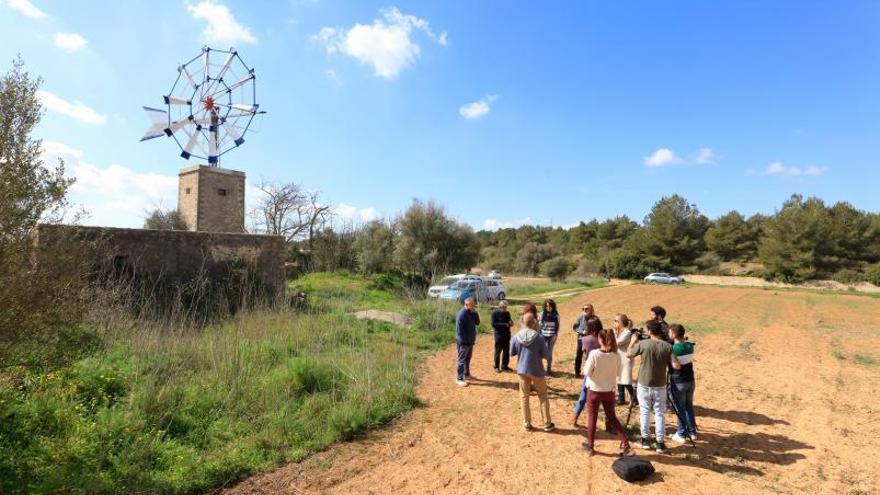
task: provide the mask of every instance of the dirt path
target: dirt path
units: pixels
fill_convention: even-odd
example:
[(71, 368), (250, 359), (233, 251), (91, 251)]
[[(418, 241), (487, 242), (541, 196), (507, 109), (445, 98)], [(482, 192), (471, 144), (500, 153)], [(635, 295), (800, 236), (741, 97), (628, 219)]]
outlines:
[[(477, 379), (469, 388), (454, 385), (454, 346), (426, 360), (417, 392), (426, 405), (361, 440), (336, 446), (307, 460), (250, 479), (227, 491), (234, 494), (281, 493), (414, 493), (497, 494), (520, 493), (725, 493), (876, 493), (878, 489), (878, 404), (872, 400), (880, 367), (858, 363), (857, 354), (880, 357), (880, 300), (854, 296), (805, 294), (722, 287), (671, 287), (632, 285), (590, 291), (560, 306), (566, 328), (583, 302), (592, 302), (607, 324), (616, 312), (625, 312), (638, 321), (654, 303), (668, 308), (671, 321), (681, 321), (693, 330), (692, 340), (698, 343), (696, 404), (700, 436), (696, 449), (671, 443), (669, 455), (644, 452), (659, 472), (644, 484), (627, 485), (609, 470), (618, 441), (600, 432), (596, 445), (601, 455), (589, 459), (580, 448), (586, 430), (570, 428), (567, 421), (581, 384), (571, 374), (575, 340), (572, 331), (564, 331), (557, 346), (557, 369), (567, 374), (550, 380), (553, 419), (560, 428), (555, 433), (522, 432), (515, 375), (492, 373), (492, 336), (482, 335), (476, 347), (472, 371)], [(672, 433), (673, 415), (668, 415), (668, 433)]]

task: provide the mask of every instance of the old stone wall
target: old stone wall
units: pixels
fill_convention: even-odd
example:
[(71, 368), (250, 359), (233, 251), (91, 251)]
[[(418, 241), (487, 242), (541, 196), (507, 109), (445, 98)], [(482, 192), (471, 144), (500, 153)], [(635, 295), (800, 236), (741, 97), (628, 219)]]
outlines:
[(221, 281), (234, 270), (248, 269), (261, 284), (276, 294), (283, 294), (285, 279), (285, 251), (283, 237), (274, 236), (211, 232), (173, 231), (61, 225), (39, 225), (34, 240), (38, 251), (53, 253), (59, 249), (82, 249), (86, 251), (94, 266), (124, 268), (134, 273), (172, 281), (188, 282), (202, 276)]
[(205, 166), (194, 166), (180, 170), (179, 175), (178, 207), (190, 230), (209, 232), (227, 232), (240, 233), (244, 232), (245, 199), (245, 172)]

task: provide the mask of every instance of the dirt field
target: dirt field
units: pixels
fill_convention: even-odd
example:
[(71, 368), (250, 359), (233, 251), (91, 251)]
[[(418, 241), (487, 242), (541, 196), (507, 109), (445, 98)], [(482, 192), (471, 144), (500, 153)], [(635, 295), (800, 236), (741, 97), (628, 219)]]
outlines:
[[(685, 323), (697, 344), (696, 412), (700, 433), (696, 449), (669, 442), (670, 454), (639, 451), (653, 462), (658, 472), (646, 482), (632, 486), (615, 477), (610, 468), (618, 440), (599, 432), (596, 445), (600, 455), (590, 458), (580, 449), (586, 430), (570, 428), (568, 420), (581, 383), (571, 375), (575, 334), (565, 330), (557, 346), (557, 370), (566, 374), (550, 380), (553, 421), (561, 428), (552, 433), (522, 431), (515, 375), (492, 373), (492, 336), (483, 334), (477, 344), (472, 371), (477, 380), (467, 389), (454, 386), (454, 345), (426, 360), (417, 393), (426, 405), (359, 441), (336, 446), (305, 461), (248, 480), (227, 492), (238, 494), (275, 493), (455, 493), (505, 494), (514, 493), (704, 493), (708, 494), (785, 493), (878, 493), (880, 409), (872, 400), (880, 372), (880, 298), (723, 287), (673, 287), (636, 285), (605, 288), (580, 295), (561, 306), (566, 329), (582, 303), (591, 301), (606, 324), (620, 311), (641, 322), (651, 305), (662, 304), (669, 310), (669, 321)], [(673, 414), (667, 415), (667, 433), (672, 433)]]

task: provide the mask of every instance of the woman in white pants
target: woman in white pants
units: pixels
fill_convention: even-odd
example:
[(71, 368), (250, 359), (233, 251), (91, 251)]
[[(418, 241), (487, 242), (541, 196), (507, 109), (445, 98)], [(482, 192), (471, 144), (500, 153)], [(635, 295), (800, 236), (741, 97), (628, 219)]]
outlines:
[(615, 332), (621, 363), (620, 375), (617, 380), (617, 394), (616, 401), (618, 405), (625, 404), (625, 391), (629, 391), (631, 401), (638, 404), (634, 388), (632, 384), (632, 359), (627, 356), (627, 351), (632, 341), (635, 337), (632, 331), (632, 321), (624, 314), (617, 314), (614, 320), (613, 327)]

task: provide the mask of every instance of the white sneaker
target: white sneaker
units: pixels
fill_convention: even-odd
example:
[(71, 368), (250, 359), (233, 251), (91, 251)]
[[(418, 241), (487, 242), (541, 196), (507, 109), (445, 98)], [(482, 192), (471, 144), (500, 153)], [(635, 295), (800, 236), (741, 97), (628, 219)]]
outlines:
[(456, 384), (461, 387), (465, 387), (468, 386), (468, 382), (463, 380), (456, 380)]
[(676, 432), (671, 436), (671, 440), (677, 443), (682, 444), (687, 442), (687, 439), (683, 436)]
[(691, 440), (695, 441), (697, 440), (697, 436), (694, 432), (694, 434), (690, 434), (690, 436)]

